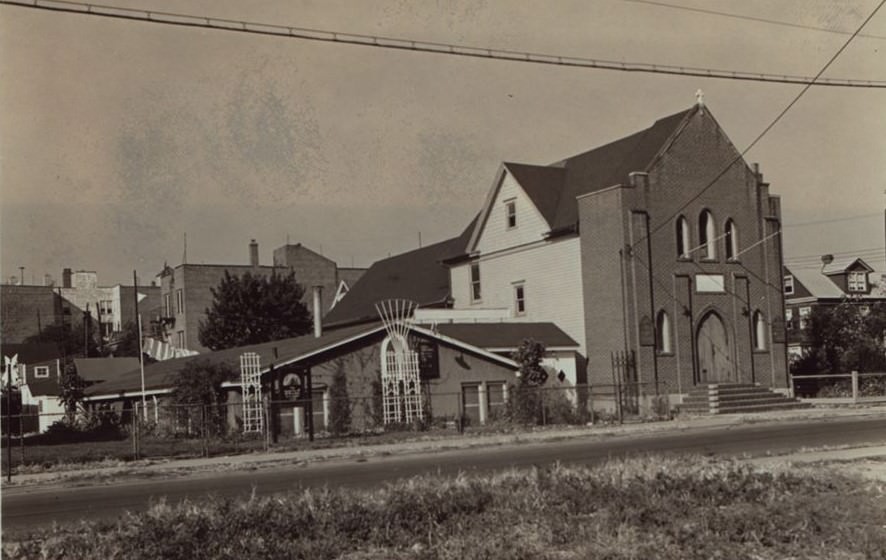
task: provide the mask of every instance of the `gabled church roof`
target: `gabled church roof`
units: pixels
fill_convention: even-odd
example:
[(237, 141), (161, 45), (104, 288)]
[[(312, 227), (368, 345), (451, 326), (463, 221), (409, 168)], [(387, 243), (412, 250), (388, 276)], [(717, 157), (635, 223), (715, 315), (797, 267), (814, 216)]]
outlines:
[[(698, 110), (698, 104), (688, 109), (660, 119), (648, 128), (618, 140), (548, 165), (542, 166), (511, 162), (505, 162), (502, 167), (513, 176), (527, 194), (553, 231), (563, 230), (574, 226), (578, 220), (576, 197), (620, 184), (628, 184), (630, 172), (647, 172), (668, 146), (670, 141), (681, 128), (688, 117)], [(476, 242), (490, 212), (500, 185), (502, 176), (500, 171), (490, 191), (471, 241), (471, 250)]]

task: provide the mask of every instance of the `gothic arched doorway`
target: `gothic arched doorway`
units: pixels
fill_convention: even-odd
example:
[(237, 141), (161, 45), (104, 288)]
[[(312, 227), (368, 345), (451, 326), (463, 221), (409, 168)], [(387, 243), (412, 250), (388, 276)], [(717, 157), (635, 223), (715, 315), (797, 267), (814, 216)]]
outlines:
[(726, 383), (735, 381), (735, 373), (726, 329), (718, 314), (710, 312), (702, 320), (697, 331), (696, 342), (699, 370), (699, 383)]

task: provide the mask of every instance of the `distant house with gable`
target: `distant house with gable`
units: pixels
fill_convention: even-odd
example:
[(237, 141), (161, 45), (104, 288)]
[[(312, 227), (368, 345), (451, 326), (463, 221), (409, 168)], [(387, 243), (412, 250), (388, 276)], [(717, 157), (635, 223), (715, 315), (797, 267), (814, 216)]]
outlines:
[(830, 255), (824, 255), (821, 268), (814, 269), (785, 266), (783, 279), (785, 303), (785, 322), (787, 329), (788, 350), (791, 356), (799, 356), (807, 343), (807, 336), (804, 331), (808, 318), (815, 308), (841, 305), (856, 305), (864, 309), (875, 303), (886, 302), (886, 297), (880, 279), (875, 278), (875, 270), (861, 258), (852, 257), (835, 260)]

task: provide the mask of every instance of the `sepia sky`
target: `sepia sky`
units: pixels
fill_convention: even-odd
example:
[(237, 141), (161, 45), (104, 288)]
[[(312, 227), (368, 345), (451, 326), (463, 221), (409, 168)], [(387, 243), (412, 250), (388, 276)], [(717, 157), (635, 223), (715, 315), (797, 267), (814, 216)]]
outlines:
[[(346, 266), (360, 266), (418, 246), (457, 235), (478, 210), (502, 160), (545, 165), (637, 131), (694, 103), (696, 89), (737, 147), (743, 150), (784, 108), (803, 86), (570, 68), (457, 57), (125, 21), (0, 5), (0, 275), (5, 281), (23, 266), (27, 283), (41, 283), (44, 273), (60, 279), (62, 267), (98, 271), (100, 284), (131, 283), (133, 268), (147, 282), (167, 263), (181, 264), (186, 232), (188, 263), (246, 264), (250, 238), (259, 241), (262, 264), (270, 264), (273, 248), (298, 241)], [(668, 1), (664, 3), (746, 16), (739, 18), (627, 0), (323, 1), (213, 1), (103, 0), (103, 4), (373, 35), (614, 60), (813, 76), (850, 36), (806, 27), (854, 31), (879, 0)], [(813, 87), (746, 156), (759, 164), (774, 193), (782, 196), (786, 258), (810, 267), (814, 254), (859, 252), (877, 270), (884, 269), (884, 191), (886, 187), (886, 90)], [(886, 80), (886, 7), (832, 65), (825, 77)], [(764, 23), (760, 19), (788, 22), (800, 27)]]

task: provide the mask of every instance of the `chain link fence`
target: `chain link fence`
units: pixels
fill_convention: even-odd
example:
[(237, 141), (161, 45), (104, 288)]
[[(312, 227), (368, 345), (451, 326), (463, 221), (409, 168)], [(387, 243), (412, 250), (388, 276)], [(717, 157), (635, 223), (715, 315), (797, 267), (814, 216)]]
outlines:
[(72, 424), (63, 413), (45, 414), (30, 412), (2, 416), (3, 472), (32, 472), (79, 463), (99, 461), (111, 463), (145, 459), (201, 457), (264, 451), (279, 451), (403, 441), (421, 432), (421, 437), (532, 429), (547, 426), (561, 426), (670, 418), (670, 406), (665, 385), (638, 384), (556, 387), (525, 387), (501, 383), (464, 384), (459, 392), (424, 392), (421, 415), (384, 424), (382, 394), (333, 399), (328, 392), (316, 393), (311, 400), (263, 400), (263, 431), (243, 433), (243, 403), (238, 398), (216, 404), (178, 404), (161, 400), (131, 401), (118, 408), (85, 408)]

